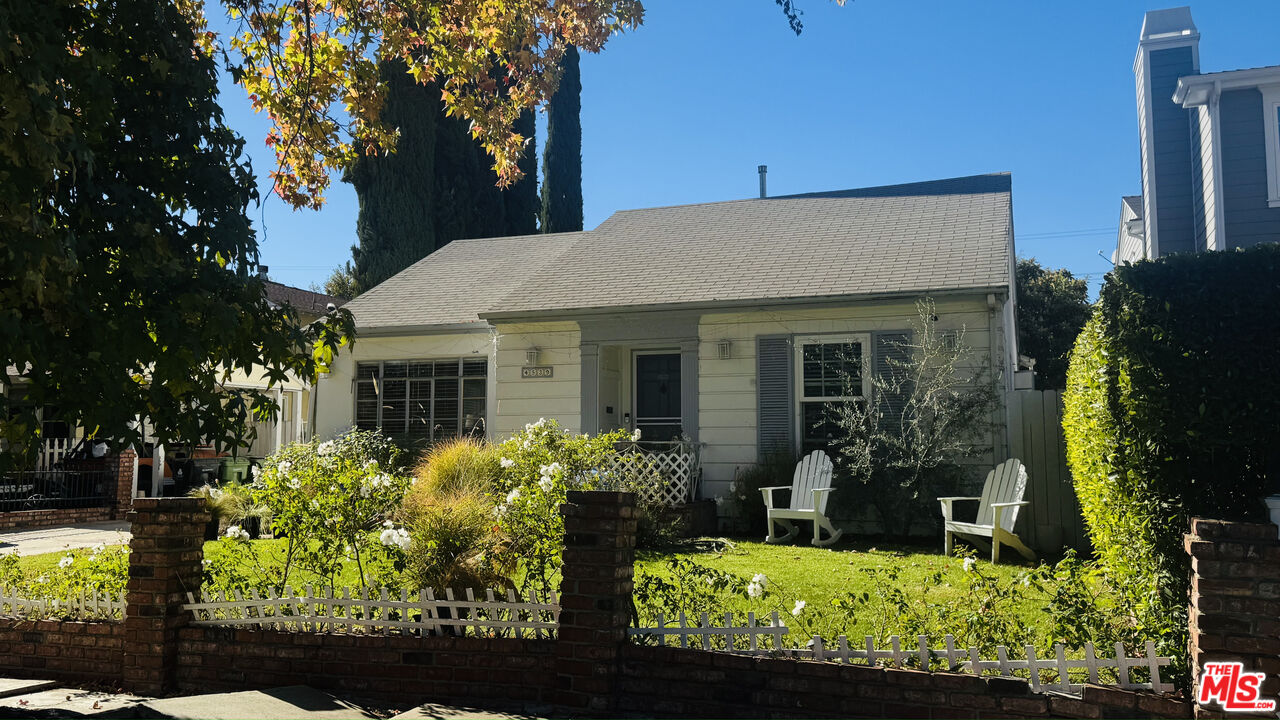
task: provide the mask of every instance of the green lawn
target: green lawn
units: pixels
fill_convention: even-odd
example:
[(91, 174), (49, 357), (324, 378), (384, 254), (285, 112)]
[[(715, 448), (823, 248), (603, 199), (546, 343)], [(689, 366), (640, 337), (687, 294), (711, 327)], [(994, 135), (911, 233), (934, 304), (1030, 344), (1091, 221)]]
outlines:
[[(870, 634), (883, 640), (889, 635), (922, 632), (938, 638), (947, 631), (961, 638), (976, 625), (998, 626), (1003, 621), (1002, 637), (1010, 634), (1010, 627), (1022, 628), (1003, 642), (1012, 646), (1024, 641), (1047, 647), (1052, 641), (1050, 620), (1043, 610), (1047, 597), (1039, 587), (1025, 587), (1021, 581), (1032, 567), (977, 560), (967, 572), (961, 559), (944, 557), (932, 547), (877, 547), (865, 542), (843, 542), (830, 549), (801, 544), (774, 545), (742, 540), (729, 543), (701, 542), (671, 552), (639, 551), (636, 564), (637, 581), (654, 574), (671, 584), (680, 600), (666, 604), (668, 608), (680, 607), (695, 618), (704, 611), (717, 616), (717, 625), (727, 610), (743, 621), (749, 611), (766, 620), (775, 610), (797, 637), (815, 633), (829, 638), (841, 634), (858, 639)], [(241, 553), (230, 557), (223, 541), (205, 543), (205, 560), (260, 587), (275, 585), (287, 551), (287, 540), (253, 540), (250, 558)], [(672, 557), (687, 560), (748, 582), (759, 573), (767, 576), (764, 597), (747, 597), (741, 586), (716, 592), (707, 586), (703, 576), (681, 582), (667, 567)], [(56, 571), (62, 552), (21, 558), (18, 567), (28, 577)], [(307, 585), (326, 586), (329, 581), (294, 569), (289, 584), (300, 590)], [(334, 583), (337, 588), (359, 586), (355, 564), (348, 564)], [(651, 621), (661, 601), (639, 608)], [(796, 601), (804, 601), (804, 608), (795, 615)]]

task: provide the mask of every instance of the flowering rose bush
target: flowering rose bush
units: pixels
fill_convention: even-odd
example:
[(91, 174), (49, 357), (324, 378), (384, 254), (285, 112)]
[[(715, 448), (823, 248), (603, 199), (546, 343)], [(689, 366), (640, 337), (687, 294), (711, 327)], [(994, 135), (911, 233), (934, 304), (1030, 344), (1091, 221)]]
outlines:
[(616, 473), (612, 470), (620, 461), (614, 445), (630, 438), (630, 433), (619, 431), (592, 436), (567, 432), (554, 421), (539, 419), (497, 446), (500, 470), (490, 492), (496, 503), (494, 510), (494, 529), (506, 540), (501, 549), (519, 567), (516, 575), (523, 578), (525, 593), (532, 589), (546, 596), (557, 581), (563, 547), (563, 519), (559, 511), (568, 490), (631, 490), (638, 474), (626, 472)]
[(290, 570), (296, 565), (322, 577), (333, 578), (351, 561), (357, 566), (362, 587), (371, 573), (370, 562), (403, 564), (403, 546), (399, 543), (385, 544), (373, 533), (400, 504), (410, 481), (399, 472), (400, 451), (391, 440), (376, 432), (353, 430), (330, 441), (292, 444), (263, 462), (252, 483), (254, 501), (271, 507), (273, 534), (289, 538), (289, 546), (280, 585), (288, 582)]
[(114, 597), (124, 592), (127, 581), (129, 552), (127, 546), (97, 544), (90, 548), (71, 550), (62, 553), (55, 567), (42, 570), (23, 570), (16, 552), (0, 556), (0, 585), (17, 589), (25, 597), (32, 599), (56, 599), (64, 601), (79, 597), (81, 593), (105, 592)]

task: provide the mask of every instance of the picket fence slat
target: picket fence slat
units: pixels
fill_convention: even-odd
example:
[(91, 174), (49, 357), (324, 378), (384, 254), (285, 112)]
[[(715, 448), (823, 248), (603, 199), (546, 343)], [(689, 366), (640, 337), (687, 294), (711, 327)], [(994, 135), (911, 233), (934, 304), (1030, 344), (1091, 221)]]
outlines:
[(357, 631), (368, 633), (430, 635), (450, 634), (486, 637), (551, 638), (558, 626), (559, 600), (553, 591), (544, 603), (532, 592), (526, 602), (509, 589), (500, 600), (493, 590), (487, 590), (481, 600), (468, 588), (459, 599), (451, 588), (445, 590), (443, 599), (437, 598), (434, 588), (425, 588), (412, 594), (405, 589), (378, 588), (372, 593), (366, 588), (354, 593), (350, 587), (338, 591), (308, 586), (301, 592), (294, 588), (268, 589), (264, 598), (254, 589), (246, 599), (237, 589), (229, 599), (225, 592), (202, 592), (199, 601), (189, 592), (184, 607), (193, 614), (192, 624), (215, 626), (255, 626), (284, 631), (333, 632)]
[[(839, 635), (833, 644), (816, 635), (803, 648), (787, 646), (783, 641), (790, 631), (779, 622), (777, 613), (773, 612), (767, 625), (758, 622), (754, 613), (748, 613), (745, 625), (734, 625), (731, 613), (727, 613), (722, 626), (712, 625), (704, 612), (693, 625), (682, 611), (671, 624), (663, 614), (657, 614), (655, 627), (631, 628), (628, 633), (639, 642), (654, 640), (660, 645), (667, 645), (669, 639), (684, 648), (690, 647), (690, 638), (695, 638), (698, 648), (744, 655), (778, 655), (846, 664), (885, 665), (898, 668), (936, 669), (982, 676), (1021, 677), (1028, 680), (1034, 692), (1079, 693), (1084, 683), (1109, 684), (1130, 690), (1151, 690), (1158, 693), (1172, 692), (1175, 686), (1161, 678), (1161, 670), (1172, 662), (1170, 658), (1158, 656), (1153, 642), (1147, 641), (1142, 656), (1128, 657), (1122, 644), (1116, 643), (1113, 657), (1099, 657), (1092, 641), (1085, 643), (1082, 659), (1069, 659), (1064, 645), (1055, 644), (1051, 657), (1039, 657), (1034, 646), (1023, 646), (1023, 658), (1011, 658), (1007, 646), (996, 646), (996, 659), (982, 659), (976, 647), (958, 648), (952, 635), (945, 635), (943, 648), (931, 648), (927, 636), (916, 636), (914, 648), (907, 649), (899, 636), (890, 636), (888, 649), (879, 648), (874, 637), (866, 635), (860, 649), (853, 649), (846, 635)], [(1116, 683), (1107, 683), (1100, 676), (1099, 669), (1115, 669)], [(1146, 680), (1136, 680), (1130, 672), (1135, 669), (1146, 670)]]
[(43, 597), (24, 597), (16, 587), (0, 586), (0, 617), (28, 619), (68, 618), (74, 620), (123, 620), (125, 608), (124, 593), (114, 596), (96, 588), (80, 590), (77, 596), (67, 599)]

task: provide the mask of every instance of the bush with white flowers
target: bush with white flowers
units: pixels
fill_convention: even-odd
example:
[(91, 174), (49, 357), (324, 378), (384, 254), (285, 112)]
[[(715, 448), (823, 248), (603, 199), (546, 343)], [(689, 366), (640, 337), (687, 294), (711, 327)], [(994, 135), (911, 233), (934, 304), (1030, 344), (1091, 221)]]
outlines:
[(301, 567), (321, 577), (335, 577), (347, 563), (355, 563), (362, 584), (366, 583), (373, 563), (400, 562), (407, 542), (384, 543), (375, 531), (398, 508), (410, 482), (399, 467), (400, 451), (394, 443), (378, 432), (354, 430), (331, 440), (292, 444), (263, 461), (252, 485), (255, 502), (271, 507), (273, 534), (290, 539), (281, 585), (287, 583), (293, 567)]
[(24, 568), (17, 553), (0, 554), (0, 585), (18, 590), (22, 596), (31, 599), (59, 600), (64, 603), (85, 593), (104, 592), (114, 597), (124, 592), (128, 576), (129, 551), (127, 546), (98, 544), (89, 548), (69, 550), (63, 553), (54, 565), (38, 569)]

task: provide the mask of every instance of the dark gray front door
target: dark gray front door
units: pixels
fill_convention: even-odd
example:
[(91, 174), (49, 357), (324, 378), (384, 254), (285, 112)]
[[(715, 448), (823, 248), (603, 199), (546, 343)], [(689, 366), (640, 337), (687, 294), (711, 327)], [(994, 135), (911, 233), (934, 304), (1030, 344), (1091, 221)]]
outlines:
[(681, 399), (681, 357), (679, 353), (644, 353), (635, 355), (635, 379), (636, 427), (641, 430), (642, 440), (671, 440), (680, 435), (682, 418)]

